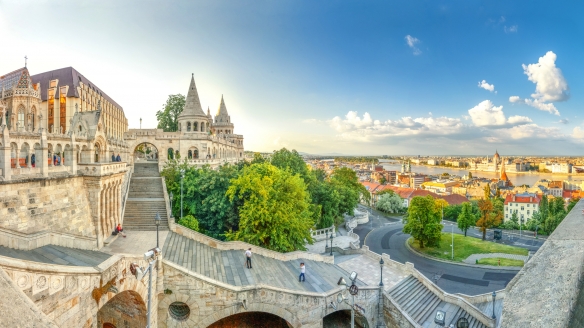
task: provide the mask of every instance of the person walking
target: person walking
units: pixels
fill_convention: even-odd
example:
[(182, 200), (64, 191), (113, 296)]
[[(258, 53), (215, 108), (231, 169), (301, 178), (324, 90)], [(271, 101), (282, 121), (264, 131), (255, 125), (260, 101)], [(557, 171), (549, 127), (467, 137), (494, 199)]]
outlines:
[(253, 268), (252, 267), (251, 259), (252, 255), (251, 248), (250, 248), (245, 252), (246, 258), (246, 267), (249, 269)]
[(305, 265), (304, 263), (300, 263), (300, 271), (299, 282), (304, 282), (305, 280)]

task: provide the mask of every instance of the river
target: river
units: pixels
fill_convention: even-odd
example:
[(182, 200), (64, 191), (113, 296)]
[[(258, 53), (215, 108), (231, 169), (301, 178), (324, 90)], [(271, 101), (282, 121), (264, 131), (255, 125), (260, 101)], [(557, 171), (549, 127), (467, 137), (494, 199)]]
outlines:
[[(508, 177), (514, 186), (520, 186), (525, 184), (531, 186), (535, 184), (538, 180), (543, 179), (563, 181), (564, 180), (584, 180), (584, 176), (580, 175), (576, 176), (565, 175), (557, 175), (549, 173), (540, 173), (536, 172), (532, 173), (511, 173), (507, 172)], [(457, 175), (461, 176), (468, 174), (469, 170), (461, 169), (456, 169), (444, 167), (417, 165), (411, 164), (412, 172), (429, 175), (440, 175), (445, 172), (451, 175)], [(380, 160), (380, 164), (383, 166), (385, 170), (401, 172), (401, 163), (396, 161)], [(499, 177), (501, 173), (476, 171), (471, 171), (474, 178), (475, 177), (482, 177), (491, 179)]]

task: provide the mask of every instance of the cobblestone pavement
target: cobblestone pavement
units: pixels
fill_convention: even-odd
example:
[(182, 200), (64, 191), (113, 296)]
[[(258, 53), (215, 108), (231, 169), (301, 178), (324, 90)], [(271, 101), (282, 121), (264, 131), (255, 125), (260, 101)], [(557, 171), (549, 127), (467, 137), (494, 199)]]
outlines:
[[(379, 285), (380, 279), (380, 267), (379, 262), (363, 255), (361, 255), (338, 264), (338, 266), (349, 272), (354, 271), (358, 273), (358, 279), (371, 286)], [(383, 279), (384, 289), (387, 290), (394, 286), (408, 276), (396, 270), (384, 266), (383, 271)]]
[(471, 264), (475, 264), (477, 260), (479, 260), (485, 258), (504, 258), (518, 260), (527, 261), (528, 257), (528, 256), (517, 255), (515, 254), (495, 253), (491, 253), (489, 254), (473, 254), (463, 261), (465, 263)]

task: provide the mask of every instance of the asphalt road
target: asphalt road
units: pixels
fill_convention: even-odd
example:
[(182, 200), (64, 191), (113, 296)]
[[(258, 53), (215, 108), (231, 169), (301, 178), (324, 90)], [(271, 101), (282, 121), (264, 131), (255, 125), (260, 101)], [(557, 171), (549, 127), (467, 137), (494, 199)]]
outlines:
[[(449, 293), (461, 293), (469, 295), (477, 295), (503, 289), (512, 278), (516, 275), (518, 271), (487, 269), (456, 265), (427, 259), (409, 251), (405, 246), (406, 240), (411, 236), (402, 232), (403, 225), (398, 218), (388, 218), (374, 210), (369, 223), (359, 226), (353, 230), (360, 236), (361, 243), (366, 245), (373, 251), (380, 254), (385, 253), (389, 254), (391, 259), (402, 263), (409, 262), (413, 263), (416, 269), (434, 281), (444, 290)], [(525, 238), (511, 238), (505, 235), (501, 243), (523, 247), (535, 251), (539, 248), (544, 241), (539, 239)], [(455, 226), (453, 227), (446, 221), (444, 232), (463, 233)], [(470, 229), (467, 233), (468, 236), (482, 238), (482, 233), (474, 229)], [(488, 239), (492, 240), (492, 232), (486, 234)]]

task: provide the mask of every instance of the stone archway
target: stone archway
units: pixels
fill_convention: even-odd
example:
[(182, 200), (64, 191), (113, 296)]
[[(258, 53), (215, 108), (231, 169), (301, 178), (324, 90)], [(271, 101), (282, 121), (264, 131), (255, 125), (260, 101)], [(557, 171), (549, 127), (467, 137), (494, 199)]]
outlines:
[(97, 314), (97, 327), (102, 328), (112, 328), (110, 327), (119, 328), (146, 327), (147, 315), (147, 310), (145, 302), (137, 292), (130, 290), (126, 290), (116, 295), (100, 308)]
[[(323, 328), (330, 327), (350, 327), (351, 311), (347, 309), (342, 309), (329, 313), (323, 317)], [(355, 327), (360, 328), (370, 328), (369, 323), (365, 317), (361, 316), (356, 313), (355, 316)]]
[(290, 328), (291, 326), (286, 320), (274, 314), (263, 312), (241, 312), (221, 319), (207, 327), (210, 328), (228, 328), (232, 327), (249, 328)]
[(157, 146), (149, 142), (142, 142), (134, 147), (133, 152), (134, 162), (141, 161), (158, 161), (159, 157), (159, 150)]

